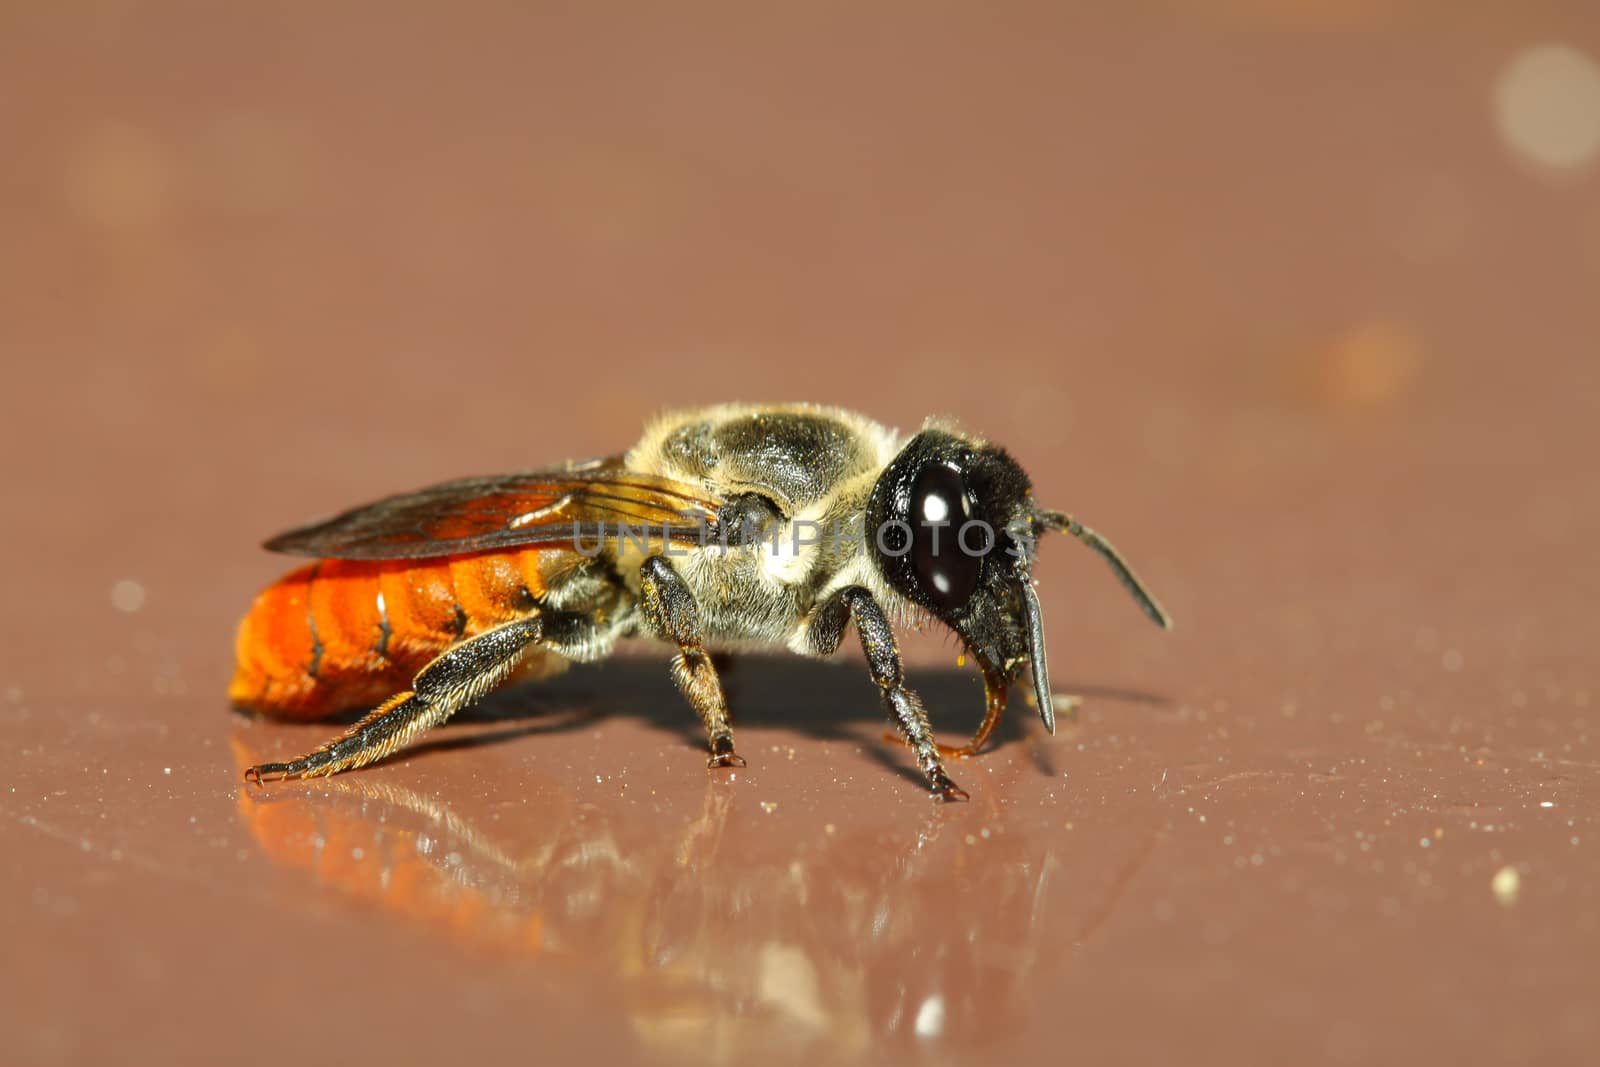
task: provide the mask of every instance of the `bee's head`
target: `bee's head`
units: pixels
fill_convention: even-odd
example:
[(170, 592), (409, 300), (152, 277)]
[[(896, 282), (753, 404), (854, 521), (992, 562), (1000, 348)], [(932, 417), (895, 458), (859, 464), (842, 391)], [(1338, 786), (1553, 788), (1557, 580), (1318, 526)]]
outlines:
[(1031, 497), (1031, 482), (1019, 465), (999, 447), (944, 430), (928, 428), (911, 439), (876, 481), (868, 506), (867, 523), (874, 557), (887, 584), (954, 630), (988, 676), (1014, 682), (1030, 664), (1039, 710), (1047, 728), (1054, 733), (1054, 708), (1050, 693), (1041, 612), (1031, 576), (1038, 534), (1050, 529), (1066, 529), (1104, 555), (1150, 617), (1165, 629), (1171, 622), (1108, 544), (1065, 514), (1037, 509)]

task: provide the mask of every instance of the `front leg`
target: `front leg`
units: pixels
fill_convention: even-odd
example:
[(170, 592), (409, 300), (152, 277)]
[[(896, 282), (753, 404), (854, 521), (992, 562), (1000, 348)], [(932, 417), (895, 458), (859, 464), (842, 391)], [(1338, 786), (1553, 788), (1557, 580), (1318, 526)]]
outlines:
[(945, 801), (965, 801), (969, 795), (952, 781), (944, 769), (925, 709), (916, 694), (904, 685), (904, 672), (894, 635), (882, 610), (867, 589), (856, 586), (841, 590), (835, 598), (821, 608), (811, 627), (812, 647), (821, 655), (829, 655), (838, 647), (847, 618), (854, 621), (873, 678), (879, 687), (886, 707), (904, 734), (913, 751), (933, 793)]
[(675, 644), (679, 650), (672, 662), (671, 670), (674, 681), (702, 718), (708, 734), (710, 750), (709, 767), (743, 767), (747, 762), (735, 753), (727, 704), (711, 656), (703, 647), (696, 602), (691, 591), (664, 557), (657, 555), (646, 559), (641, 568), (642, 607), (647, 622), (658, 636)]

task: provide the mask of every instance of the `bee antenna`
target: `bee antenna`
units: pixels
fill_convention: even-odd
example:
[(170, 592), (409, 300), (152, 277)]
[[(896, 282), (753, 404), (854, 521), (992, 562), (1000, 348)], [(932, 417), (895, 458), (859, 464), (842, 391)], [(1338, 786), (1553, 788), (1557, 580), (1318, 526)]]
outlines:
[(1146, 588), (1110, 542), (1072, 517), (1062, 512), (1040, 510), (1036, 514), (1036, 521), (1045, 529), (1061, 530), (1070, 534), (1098, 553), (1110, 566), (1121, 583), (1133, 597), (1147, 616), (1161, 628), (1170, 630), (1173, 624), (1171, 618)]

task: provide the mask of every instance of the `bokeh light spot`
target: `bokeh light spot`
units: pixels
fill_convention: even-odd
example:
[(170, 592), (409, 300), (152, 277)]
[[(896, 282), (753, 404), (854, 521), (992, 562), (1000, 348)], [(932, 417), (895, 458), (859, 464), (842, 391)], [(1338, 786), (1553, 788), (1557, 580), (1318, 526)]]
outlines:
[(1564, 44), (1546, 44), (1523, 49), (1503, 68), (1493, 87), (1493, 117), (1501, 137), (1520, 159), (1549, 169), (1565, 170), (1590, 164), (1600, 155), (1600, 63), (1586, 53)]

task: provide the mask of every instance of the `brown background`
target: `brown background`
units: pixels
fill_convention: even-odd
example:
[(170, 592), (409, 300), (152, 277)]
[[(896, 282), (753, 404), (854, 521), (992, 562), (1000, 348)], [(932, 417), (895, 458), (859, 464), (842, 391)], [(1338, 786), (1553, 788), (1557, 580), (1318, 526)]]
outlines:
[[(1509, 73), (1528, 47), (1555, 43), (1600, 57), (1593, 5), (1203, 0), (1173, 5), (774, 5), (0, 4), (0, 329), (5, 619), (0, 637), (0, 1025), (10, 1062), (561, 1061), (1000, 1059), (1173, 1062), (1594, 1062), (1597, 927), (1596, 416), (1600, 211), (1595, 158), (1542, 163), (1506, 124), (1587, 120), (1570, 85), (1504, 119)], [(654, 410), (725, 399), (842, 402), (902, 428), (943, 412), (1003, 442), (1030, 467), (1044, 502), (1073, 510), (1117, 540), (1179, 620), (1170, 636), (1149, 628), (1087, 552), (1047, 543), (1040, 571), (1058, 686), (1089, 703), (1050, 740), (1018, 700), (994, 750), (954, 769), (972, 803), (930, 805), (883, 726), (861, 663), (743, 662), (735, 690), (748, 771), (708, 781), (695, 723), (653, 658), (632, 659), (496, 698), (407, 758), (329, 783), (240, 796), (239, 767), (315, 744), (327, 728), (247, 723), (223, 701), (235, 617), (282, 564), (254, 546), (280, 527), (398, 488), (624, 448)], [(978, 719), (978, 688), (934, 635), (909, 642), (937, 722), (952, 739)]]

